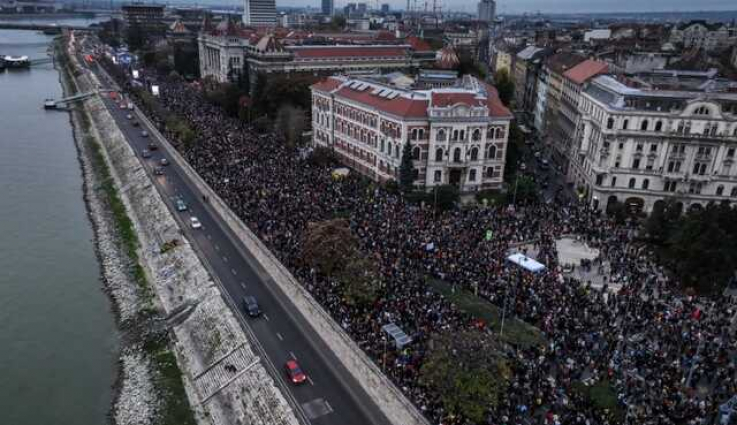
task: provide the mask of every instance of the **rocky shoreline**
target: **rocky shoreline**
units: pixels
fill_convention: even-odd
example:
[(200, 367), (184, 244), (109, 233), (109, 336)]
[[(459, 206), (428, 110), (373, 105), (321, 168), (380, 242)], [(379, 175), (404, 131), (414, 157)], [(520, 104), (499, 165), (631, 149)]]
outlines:
[[(83, 110), (75, 109), (70, 111), (70, 119), (83, 178), (83, 197), (94, 234), (94, 245), (100, 266), (103, 288), (110, 298), (117, 325), (121, 334), (117, 376), (113, 384), (113, 398), (109, 415), (111, 423), (117, 425), (146, 425), (155, 423), (160, 397), (156, 390), (154, 382), (154, 374), (151, 361), (141, 350), (141, 330), (147, 328), (146, 324), (151, 318), (146, 308), (141, 289), (131, 274), (131, 260), (122, 249), (113, 218), (105, 206), (106, 202), (105, 196), (100, 189), (99, 176), (92, 163), (90, 134), (83, 124)], [(69, 71), (57, 63), (56, 67), (59, 72), (60, 80), (65, 96), (70, 96), (74, 92)]]

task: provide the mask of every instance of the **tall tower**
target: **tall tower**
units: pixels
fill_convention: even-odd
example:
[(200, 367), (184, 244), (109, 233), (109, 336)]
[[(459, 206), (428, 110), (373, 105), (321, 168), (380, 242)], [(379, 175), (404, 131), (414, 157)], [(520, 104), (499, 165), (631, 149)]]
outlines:
[(494, 0), (479, 0), (478, 7), (478, 20), (490, 23), (494, 20), (496, 8), (496, 4)]
[(244, 4), (243, 23), (248, 26), (276, 26), (276, 7), (275, 0), (244, 0)]
[(334, 13), (334, 0), (322, 0), (322, 14), (328, 16), (332, 16)]

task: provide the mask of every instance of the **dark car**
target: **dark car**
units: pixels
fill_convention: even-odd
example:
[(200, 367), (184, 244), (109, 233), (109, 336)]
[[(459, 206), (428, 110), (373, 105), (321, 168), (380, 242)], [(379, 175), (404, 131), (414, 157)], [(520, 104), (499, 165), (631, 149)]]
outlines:
[(188, 207), (182, 198), (177, 198), (176, 203), (176, 208), (178, 212), (182, 212), (186, 211)]
[(162, 167), (155, 167), (154, 170), (154, 174), (159, 176), (164, 174), (164, 171)]
[(152, 142), (151, 141), (148, 145), (149, 150), (153, 151), (158, 150), (158, 147), (156, 143)]
[(291, 382), (295, 384), (303, 384), (307, 379), (307, 375), (303, 372), (298, 364), (295, 360), (288, 360), (285, 365), (285, 370), (288, 377)]
[(247, 296), (243, 298), (243, 306), (245, 311), (249, 316), (254, 318), (259, 316), (261, 313), (257, 300), (254, 296)]
[(140, 124), (137, 120), (133, 120), (131, 124), (135, 127), (139, 127), (140, 125)]

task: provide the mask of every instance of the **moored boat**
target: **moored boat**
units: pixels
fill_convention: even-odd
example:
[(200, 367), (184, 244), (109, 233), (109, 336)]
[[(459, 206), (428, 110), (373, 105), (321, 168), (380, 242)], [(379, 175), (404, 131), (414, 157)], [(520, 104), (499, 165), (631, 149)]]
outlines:
[(30, 67), (30, 61), (28, 56), (20, 56), (16, 57), (10, 56), (5, 56), (3, 59), (6, 68), (26, 68)]

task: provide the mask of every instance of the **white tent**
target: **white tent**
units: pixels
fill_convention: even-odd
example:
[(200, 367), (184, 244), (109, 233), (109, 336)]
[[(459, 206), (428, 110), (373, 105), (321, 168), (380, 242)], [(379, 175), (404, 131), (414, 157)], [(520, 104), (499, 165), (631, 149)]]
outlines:
[(546, 267), (542, 264), (531, 258), (519, 253), (511, 255), (507, 257), (507, 260), (533, 273), (537, 273), (543, 271)]

